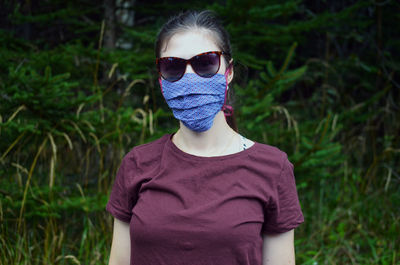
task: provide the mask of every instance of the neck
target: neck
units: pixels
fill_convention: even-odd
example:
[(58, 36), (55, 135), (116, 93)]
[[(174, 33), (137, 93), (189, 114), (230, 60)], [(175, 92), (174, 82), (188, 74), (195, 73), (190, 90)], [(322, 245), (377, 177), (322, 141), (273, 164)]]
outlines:
[(237, 146), (236, 139), (237, 133), (228, 125), (225, 119), (224, 113), (220, 110), (215, 117), (212, 127), (208, 130), (204, 132), (196, 132), (191, 130), (185, 126), (180, 121), (180, 128), (173, 137), (173, 142), (182, 150), (188, 153), (197, 154), (206, 156), (215, 155), (222, 153), (227, 150), (229, 150), (231, 146)]

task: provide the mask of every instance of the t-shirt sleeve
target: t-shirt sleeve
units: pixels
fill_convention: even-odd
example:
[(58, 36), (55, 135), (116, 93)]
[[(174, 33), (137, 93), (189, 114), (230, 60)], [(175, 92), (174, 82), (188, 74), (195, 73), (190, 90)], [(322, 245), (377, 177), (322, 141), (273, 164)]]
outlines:
[(286, 232), (295, 228), (305, 221), (304, 219), (298, 197), (295, 180), (293, 164), (288, 160), (285, 154), (283, 165), (276, 187), (276, 192), (271, 199), (271, 203), (266, 204), (265, 214), (265, 218), (263, 226), (263, 233), (281, 233)]
[(106, 210), (110, 213), (116, 218), (122, 221), (129, 223), (132, 215), (133, 201), (133, 197), (130, 193), (128, 189), (128, 182), (129, 174), (131, 170), (128, 169), (129, 165), (127, 165), (127, 160), (125, 157), (122, 161), (120, 166), (117, 172), (108, 202), (106, 206)]

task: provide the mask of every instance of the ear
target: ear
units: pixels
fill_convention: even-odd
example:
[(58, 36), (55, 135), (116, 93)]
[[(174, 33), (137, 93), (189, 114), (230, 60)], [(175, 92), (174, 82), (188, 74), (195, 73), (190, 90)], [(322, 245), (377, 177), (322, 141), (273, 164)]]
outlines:
[(233, 65), (233, 59), (231, 59), (228, 65), (228, 67), (226, 71), (227, 71), (227, 81), (228, 85), (230, 84), (233, 79), (234, 74)]

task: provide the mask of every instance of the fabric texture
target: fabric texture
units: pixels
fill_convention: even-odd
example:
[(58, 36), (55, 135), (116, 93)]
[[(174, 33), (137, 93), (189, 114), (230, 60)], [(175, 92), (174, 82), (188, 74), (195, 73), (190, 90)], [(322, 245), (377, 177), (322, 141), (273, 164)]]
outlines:
[(215, 115), (221, 110), (225, 102), (227, 86), (226, 76), (222, 74), (216, 74), (209, 78), (205, 78), (193, 73), (185, 73), (181, 79), (175, 82), (170, 82), (160, 78), (160, 84), (163, 95), (169, 107), (172, 109), (174, 117), (182, 121), (184, 125), (194, 131), (201, 132), (209, 130), (212, 126)]
[(172, 134), (167, 134), (152, 142), (135, 147), (124, 157), (118, 170), (106, 208), (115, 218), (130, 223), (131, 253), (130, 265), (262, 265), (262, 234), (281, 233), (295, 228), (304, 221), (297, 194), (292, 164), (288, 159), (286, 153), (272, 146), (256, 142), (251, 146), (237, 153), (222, 156), (210, 157), (195, 156), (182, 151), (171, 140)]

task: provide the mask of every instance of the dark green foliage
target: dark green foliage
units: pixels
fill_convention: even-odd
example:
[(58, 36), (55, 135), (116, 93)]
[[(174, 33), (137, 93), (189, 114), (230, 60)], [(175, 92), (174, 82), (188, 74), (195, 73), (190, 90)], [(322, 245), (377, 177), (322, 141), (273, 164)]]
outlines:
[(0, 264), (107, 264), (113, 219), (103, 210), (121, 158), (134, 146), (157, 139), (165, 133), (175, 131), (178, 125), (159, 91), (153, 47), (157, 31), (170, 15), (186, 9), (212, 9), (218, 13), (231, 36), (235, 66), (234, 105), (240, 133), (252, 140), (276, 146), (287, 153), (294, 166), (299, 195), (306, 222), (296, 230), (296, 256), (298, 264), (398, 264), (400, 255), (398, 231), (400, 226), (399, 110), (400, 30), (398, 25), (400, 4), (396, 1), (310, 1), (292, 0), (286, 1), (264, 0), (242, 1), (176, 1), (172, 3), (153, 1), (137, 1), (130, 9), (123, 6), (129, 1), (121, 1), (116, 10), (134, 12), (134, 26), (116, 20), (116, 47), (108, 47), (105, 40), (108, 28), (103, 2), (87, 1), (13, 1), (5, 0), (0, 6)]

